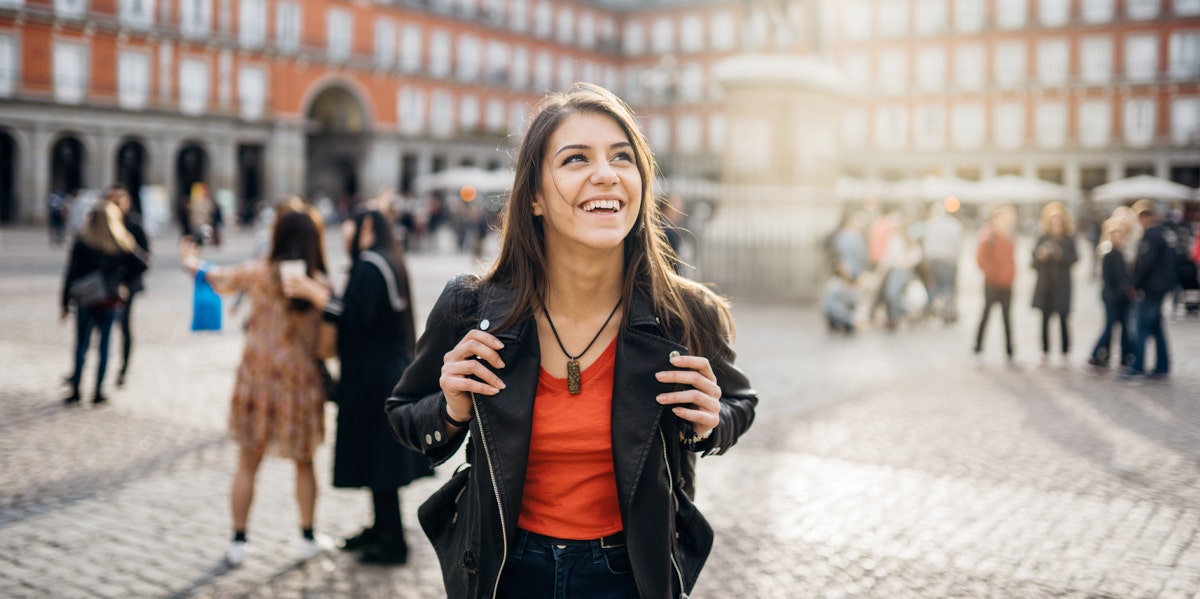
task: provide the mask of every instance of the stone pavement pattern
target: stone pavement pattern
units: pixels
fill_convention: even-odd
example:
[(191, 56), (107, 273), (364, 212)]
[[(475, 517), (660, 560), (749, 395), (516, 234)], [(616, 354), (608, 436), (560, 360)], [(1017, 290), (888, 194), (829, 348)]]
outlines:
[[(698, 502), (716, 529), (717, 544), (694, 595), (698, 597), (1199, 597), (1200, 582), (1200, 322), (1170, 322), (1175, 372), (1169, 382), (1128, 385), (1080, 366), (1099, 325), (1094, 286), (1080, 274), (1072, 365), (1040, 368), (1033, 363), (1038, 321), (1026, 305), (1032, 278), (1022, 272), (1014, 307), (1022, 370), (1003, 368), (994, 318), (987, 363), (975, 367), (967, 354), (979, 305), (977, 275), (963, 271), (962, 322), (950, 327), (922, 323), (891, 334), (869, 329), (852, 338), (829, 338), (813, 309), (736, 302), (739, 361), (763, 395), (757, 422), (733, 453), (700, 461)], [(412, 551), (409, 566), (392, 568), (360, 566), (347, 555), (329, 554), (299, 566), (290, 559), (297, 532), (290, 463), (265, 461), (251, 518), (251, 553), (244, 567), (230, 571), (221, 563), (229, 532), (228, 490), (237, 452), (224, 434), (228, 396), (240, 352), (239, 315), (220, 336), (188, 334), (190, 283), (179, 271), (169, 237), (156, 240), (159, 254), (134, 316), (138, 343), (126, 388), (110, 388), (111, 406), (63, 409), (59, 381), (70, 365), (72, 325), (57, 324), (57, 295), (64, 251), (49, 250), (40, 231), (6, 230), (0, 233), (0, 597), (443, 597), (435, 556), (416, 525), (415, 508), (449, 473), (449, 467), (405, 490), (403, 507)], [(354, 534), (371, 516), (366, 492), (328, 488), (330, 442), (318, 454), (318, 529), (332, 535)], [(427, 311), (449, 275), (475, 266), (468, 258), (439, 253), (410, 256), (418, 310)], [(252, 239), (236, 233), (211, 259), (229, 263), (248, 255)], [(333, 265), (346, 259), (330, 244)], [(327, 438), (334, 435), (331, 406)]]

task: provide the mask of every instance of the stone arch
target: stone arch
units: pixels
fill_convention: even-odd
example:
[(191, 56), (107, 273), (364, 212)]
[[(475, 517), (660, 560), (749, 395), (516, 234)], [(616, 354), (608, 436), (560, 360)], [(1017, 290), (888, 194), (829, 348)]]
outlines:
[(174, 170), (175, 176), (175, 187), (173, 191), (172, 204), (176, 213), (176, 218), (184, 235), (192, 232), (189, 224), (188, 205), (194, 184), (208, 184), (211, 159), (207, 144), (201, 140), (193, 139), (185, 139), (178, 144), (175, 154)]
[(140, 215), (143, 211), (141, 193), (142, 186), (146, 184), (150, 161), (150, 153), (147, 148), (145, 141), (139, 137), (127, 136), (120, 139), (114, 152), (113, 159), (115, 163), (114, 173), (117, 182), (124, 186), (130, 195), (132, 202), (132, 210)]
[(341, 78), (331, 78), (314, 85), (305, 99), (306, 147), (306, 171), (305, 194), (314, 201), (325, 198), (334, 202), (344, 213), (360, 198), (361, 174), (370, 141), (372, 122), (367, 102), (355, 83)]
[(20, 216), (20, 203), (18, 193), (18, 178), (20, 159), (20, 146), (16, 135), (10, 130), (6, 128), (0, 128), (0, 222), (13, 222)]

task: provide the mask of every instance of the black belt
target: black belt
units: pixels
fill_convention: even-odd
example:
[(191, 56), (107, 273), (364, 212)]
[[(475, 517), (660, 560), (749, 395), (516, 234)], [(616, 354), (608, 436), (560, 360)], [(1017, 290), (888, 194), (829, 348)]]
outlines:
[(626, 544), (624, 532), (622, 531), (601, 538), (589, 540), (579, 540), (561, 539), (539, 534), (522, 529), (529, 540), (545, 544), (565, 546), (586, 546), (596, 542), (600, 543), (601, 548), (606, 549), (622, 547)]

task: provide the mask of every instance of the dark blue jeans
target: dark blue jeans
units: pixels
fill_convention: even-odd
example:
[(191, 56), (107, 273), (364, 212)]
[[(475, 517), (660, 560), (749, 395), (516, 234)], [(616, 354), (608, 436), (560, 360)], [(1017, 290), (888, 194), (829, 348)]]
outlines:
[(1131, 336), (1127, 318), (1130, 311), (1130, 303), (1126, 300), (1107, 300), (1104, 302), (1106, 318), (1103, 331), (1094, 348), (1092, 356), (1096, 362), (1107, 364), (1111, 355), (1113, 331), (1119, 327), (1120, 331), (1119, 344), (1119, 361), (1122, 366), (1127, 365), (1133, 353)]
[(110, 334), (116, 315), (117, 309), (113, 308), (85, 309), (79, 308), (76, 315), (77, 329), (74, 369), (71, 379), (72, 388), (77, 390), (81, 380), (86, 354), (89, 348), (93, 329), (99, 329), (100, 336), (99, 359), (95, 388), (98, 392), (105, 377), (107, 366)]
[(1163, 295), (1147, 296), (1134, 304), (1131, 317), (1136, 323), (1133, 351), (1134, 359), (1130, 367), (1131, 372), (1140, 373), (1145, 371), (1146, 343), (1149, 337), (1155, 337), (1155, 352), (1156, 358), (1154, 372), (1158, 374), (1165, 374), (1169, 372), (1170, 367), (1167, 343), (1163, 326), (1162, 313)]
[(602, 547), (600, 541), (560, 541), (519, 529), (515, 546), (504, 567), (497, 597), (508, 599), (637, 599), (638, 593), (626, 547)]

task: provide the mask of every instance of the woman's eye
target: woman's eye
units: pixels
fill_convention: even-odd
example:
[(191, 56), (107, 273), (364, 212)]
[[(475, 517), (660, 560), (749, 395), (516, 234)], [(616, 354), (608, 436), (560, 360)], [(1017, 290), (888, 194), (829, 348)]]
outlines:
[(613, 156), (612, 160), (617, 161), (627, 161), (632, 162), (634, 157), (628, 152), (620, 152)]
[(564, 165), (569, 164), (575, 162), (583, 162), (587, 159), (581, 154), (573, 154), (565, 158), (562, 163)]

